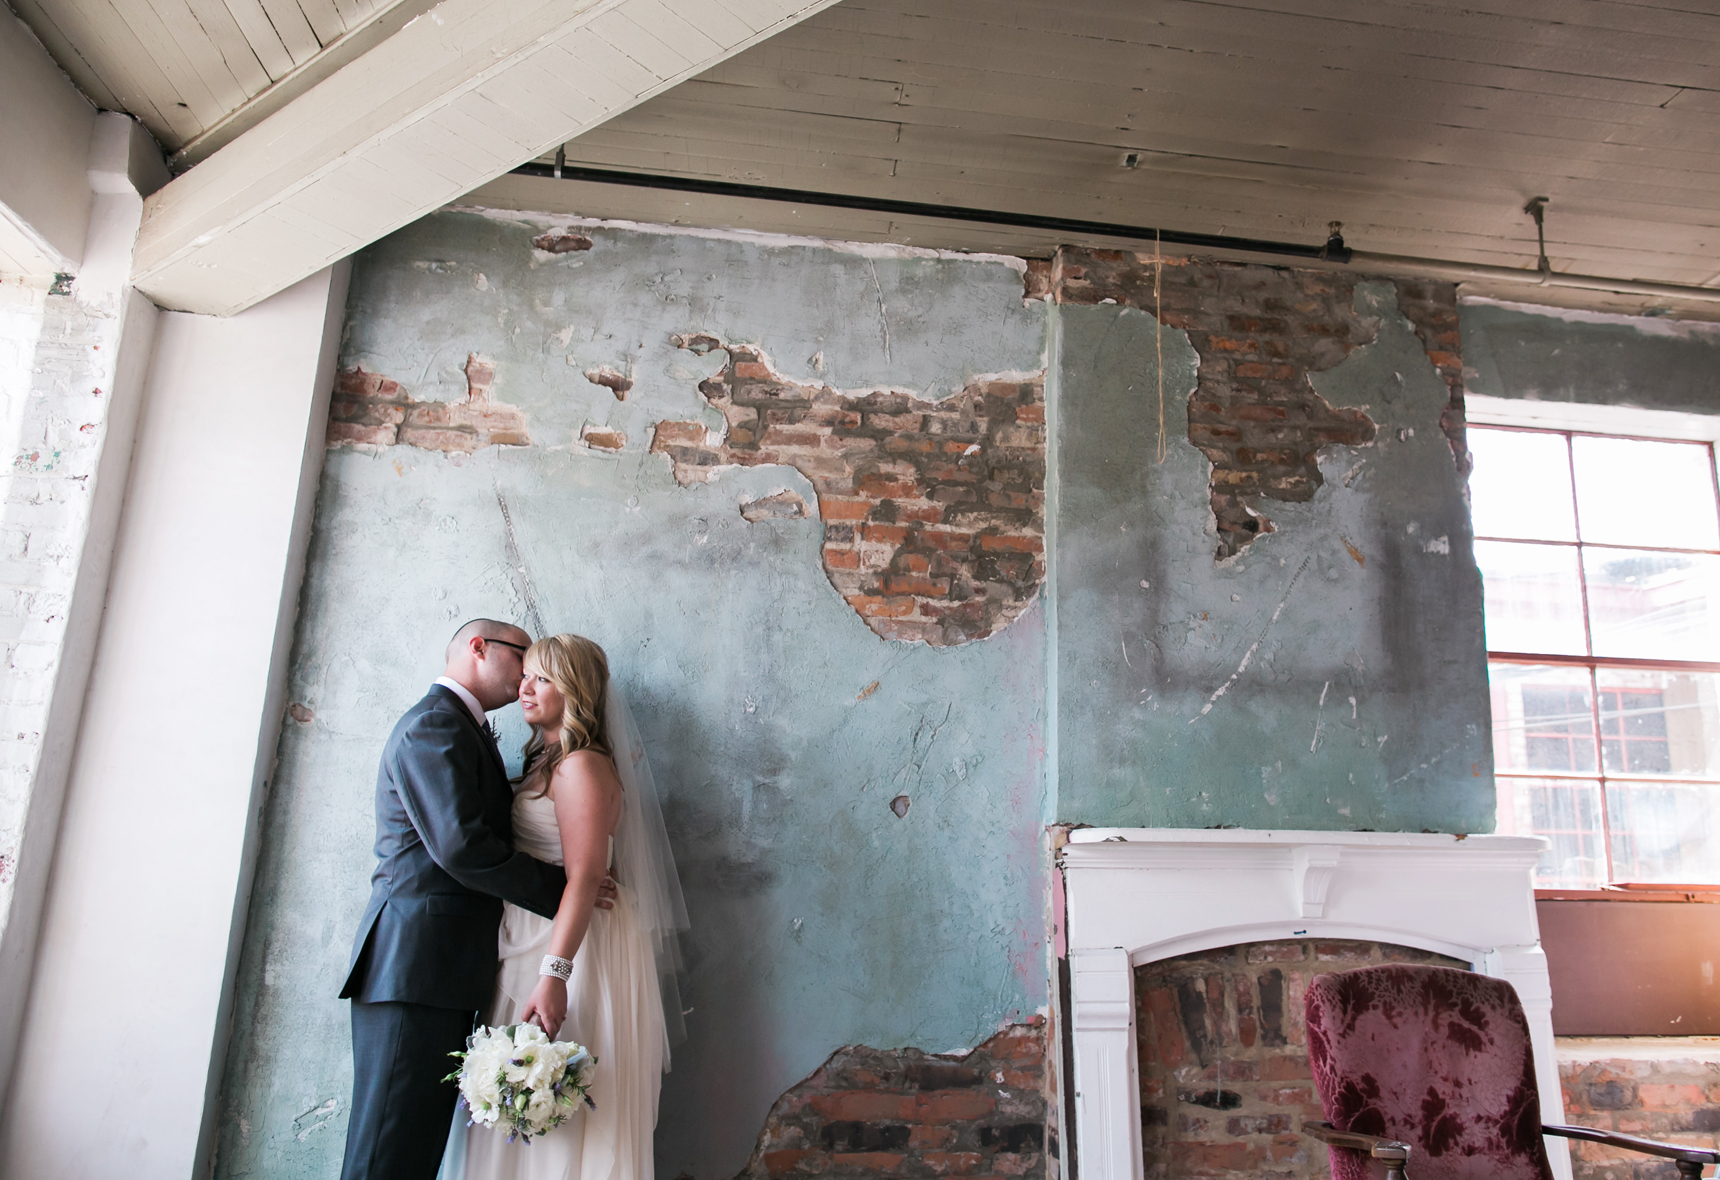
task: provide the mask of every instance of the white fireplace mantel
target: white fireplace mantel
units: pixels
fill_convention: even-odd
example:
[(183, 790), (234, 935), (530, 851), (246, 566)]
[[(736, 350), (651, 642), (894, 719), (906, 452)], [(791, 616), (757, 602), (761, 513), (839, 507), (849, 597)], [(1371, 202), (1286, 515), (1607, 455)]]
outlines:
[[(1544, 844), (1536, 837), (1297, 831), (1088, 828), (1073, 831), (1060, 855), (1066, 901), (1066, 925), (1071, 972), (1076, 1136), (1081, 1180), (1139, 1180), (1143, 1173), (1133, 967), (1144, 963), (1242, 943), (1310, 938), (1380, 941), (1418, 947), (1470, 962), (1477, 971), (1510, 980), (1522, 1001), (1531, 1026), (1544, 1122), (1564, 1121), (1551, 1021), (1551, 990), (1539, 938), (1531, 874)], [(1570, 1180), (1569, 1156), (1562, 1139), (1547, 1143), (1557, 1180)]]

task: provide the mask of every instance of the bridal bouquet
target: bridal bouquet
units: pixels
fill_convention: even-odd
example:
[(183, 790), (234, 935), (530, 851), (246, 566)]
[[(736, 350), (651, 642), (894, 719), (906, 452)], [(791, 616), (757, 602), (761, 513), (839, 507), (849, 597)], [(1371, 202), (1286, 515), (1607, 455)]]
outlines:
[(463, 1060), (461, 1068), (443, 1080), (457, 1081), (472, 1123), (493, 1128), (500, 1124), (509, 1130), (509, 1143), (519, 1136), (528, 1141), (563, 1122), (583, 1104), (595, 1110), (595, 1103), (587, 1093), (596, 1059), (586, 1048), (574, 1042), (552, 1042), (538, 1025), (528, 1023), (495, 1028), (481, 1026), (467, 1041), (467, 1051), (450, 1054)]

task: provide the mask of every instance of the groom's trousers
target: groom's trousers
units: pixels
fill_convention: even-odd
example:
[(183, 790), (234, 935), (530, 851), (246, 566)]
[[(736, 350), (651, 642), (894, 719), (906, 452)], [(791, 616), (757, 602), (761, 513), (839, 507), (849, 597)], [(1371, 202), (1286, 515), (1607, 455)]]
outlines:
[(458, 1096), (456, 1085), (441, 1080), (459, 1067), (449, 1054), (463, 1049), (477, 1013), (402, 1002), (352, 1002), (351, 1009), (354, 1064), (354, 1090), (341, 1180), (436, 1180)]

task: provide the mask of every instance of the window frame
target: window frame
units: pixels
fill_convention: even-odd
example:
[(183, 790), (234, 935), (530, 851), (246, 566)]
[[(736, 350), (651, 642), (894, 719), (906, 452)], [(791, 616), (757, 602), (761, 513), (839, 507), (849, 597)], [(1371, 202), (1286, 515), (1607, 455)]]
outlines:
[[(1495, 756), (1495, 779), (1505, 782), (1595, 784), (1599, 793), (1599, 842), (1607, 889), (1638, 884), (1615, 871), (1610, 785), (1636, 782), (1704, 786), (1720, 791), (1720, 775), (1647, 774), (1607, 769), (1608, 721), (1617, 728), (1622, 765), (1628, 738), (1621, 715), (1602, 717), (1602, 693), (1621, 695), (1630, 690), (1598, 683), (1605, 669), (1720, 674), (1720, 662), (1594, 655), (1586, 548), (1720, 557), (1720, 548), (1682, 548), (1590, 542), (1584, 539), (1575, 474), (1574, 439), (1584, 437), (1705, 445), (1716, 512), (1720, 514), (1720, 418), (1618, 407), (1571, 405), (1469, 396), (1466, 400), (1468, 426), (1475, 428), (1563, 436), (1572, 501), (1573, 541), (1496, 536), (1475, 532), (1474, 541), (1544, 546), (1575, 551), (1586, 654), (1486, 650), (1488, 663), (1565, 668), (1586, 671), (1594, 770), (1555, 771), (1499, 770)], [(1652, 886), (1662, 890), (1678, 890), (1684, 883)], [(1709, 888), (1720, 888), (1719, 865)], [(1546, 887), (1568, 895), (1571, 887)]]

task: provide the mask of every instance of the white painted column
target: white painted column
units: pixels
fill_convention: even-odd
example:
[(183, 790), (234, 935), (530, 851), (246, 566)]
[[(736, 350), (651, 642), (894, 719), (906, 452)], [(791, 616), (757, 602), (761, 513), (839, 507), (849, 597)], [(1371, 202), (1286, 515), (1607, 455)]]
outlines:
[(1071, 995), (1076, 1102), (1080, 1112), (1076, 1129), (1079, 1173), (1086, 1180), (1124, 1180), (1141, 1172), (1140, 1106), (1133, 973), (1128, 951), (1116, 949), (1070, 951)]
[[(1524, 1009), (1532, 1039), (1543, 1124), (1565, 1124), (1565, 1119), (1552, 1016), (1552, 995), (1547, 960), (1542, 948), (1537, 944), (1492, 949), (1476, 966), (1476, 970), (1511, 983)], [(1572, 1170), (1568, 1140), (1557, 1137), (1545, 1137), (1546, 1147), (1556, 1180), (1571, 1180)]]
[(344, 307), (345, 265), (324, 271), (228, 320), (169, 312), (160, 318), (96, 655), (69, 782), (17, 1067), (0, 1131), (0, 1175), (65, 1180), (184, 1180), (202, 1173), (226, 1041), (234, 971), (248, 905), (261, 791), (276, 751), (286, 670)]

